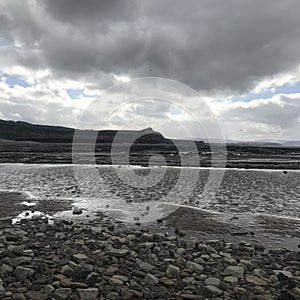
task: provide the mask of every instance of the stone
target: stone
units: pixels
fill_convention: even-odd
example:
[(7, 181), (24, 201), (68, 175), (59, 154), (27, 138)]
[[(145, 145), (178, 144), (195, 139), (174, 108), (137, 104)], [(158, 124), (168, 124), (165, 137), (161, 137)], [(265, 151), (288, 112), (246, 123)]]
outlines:
[(261, 286), (265, 286), (269, 284), (264, 280), (256, 276), (251, 275), (247, 275), (246, 277), (246, 281), (249, 283), (253, 283), (253, 284)]
[(9, 265), (5, 264), (2, 264), (0, 267), (0, 275), (3, 276), (5, 275), (13, 272), (13, 268)]
[(290, 271), (278, 270), (274, 270), (275, 275), (277, 275), (277, 277), (280, 273), (285, 276), (289, 278), (293, 277), (292, 273)]
[(170, 264), (167, 269), (166, 273), (168, 277), (178, 277), (180, 274), (180, 268), (171, 264)]
[(74, 276), (75, 272), (74, 271), (69, 265), (66, 265), (62, 267), (61, 272), (62, 274), (68, 276), (72, 276), (70, 277)]
[(22, 293), (15, 293), (14, 295), (13, 293), (12, 299), (15, 300), (27, 300), (26, 296)]
[(27, 256), (34, 257), (34, 253), (33, 250), (29, 249), (25, 250), (24, 250), (22, 254), (25, 256)]
[(23, 264), (29, 263), (32, 259), (31, 257), (22, 256), (20, 257), (10, 259), (9, 263), (12, 267), (16, 267)]
[(271, 275), (269, 278), (272, 283), (277, 283), (278, 281), (278, 279), (276, 275)]
[(209, 277), (205, 279), (204, 282), (205, 285), (210, 285), (218, 287), (220, 283), (220, 279), (218, 278), (213, 277)]
[(122, 286), (124, 284), (122, 280), (121, 280), (113, 277), (109, 279), (109, 283), (113, 286)]
[(110, 293), (106, 295), (106, 299), (109, 300), (119, 300), (120, 298), (119, 294), (115, 292), (110, 292)]
[(15, 268), (14, 274), (19, 280), (23, 281), (26, 280), (26, 279), (34, 274), (34, 270), (30, 268), (19, 266)]
[(11, 251), (16, 254), (22, 254), (25, 248), (25, 245), (15, 246), (10, 245), (9, 247), (8, 245), (8, 250)]
[(217, 287), (212, 285), (209, 285), (205, 287), (205, 291), (208, 295), (212, 297), (213, 296), (219, 296), (223, 294), (223, 291)]
[(112, 277), (120, 280), (124, 282), (128, 282), (129, 280), (130, 279), (126, 276), (120, 275), (113, 275)]
[(148, 273), (148, 275), (147, 273), (144, 279), (144, 282), (149, 285), (154, 285), (158, 283), (159, 283), (159, 279), (157, 277), (153, 275)]
[(72, 213), (74, 214), (72, 215), (79, 215), (83, 213), (83, 210), (79, 208), (74, 208)]
[(71, 288), (83, 288), (83, 289), (88, 287), (88, 285), (86, 283), (73, 281), (70, 278), (64, 277), (60, 279), (60, 282), (62, 287)]
[(204, 268), (203, 266), (199, 264), (194, 262), (188, 261), (186, 265), (186, 268), (193, 272), (197, 273), (198, 274), (202, 274), (203, 270), (204, 272)]
[(26, 295), (27, 298), (24, 299), (42, 300), (46, 300), (47, 299), (47, 295), (45, 294), (41, 291), (35, 291), (31, 290), (27, 292)]
[(79, 289), (76, 289), (77, 294), (79, 295), (80, 299), (89, 300), (94, 300), (98, 299), (99, 290), (97, 288), (93, 288), (81, 289), (77, 288)]
[(5, 290), (3, 286), (1, 284), (0, 287), (0, 296), (4, 294), (5, 292)]
[(265, 250), (265, 246), (262, 244), (254, 244), (254, 247), (255, 251), (264, 251)]
[(243, 267), (235, 266), (229, 266), (224, 270), (225, 271), (221, 273), (222, 275), (235, 276), (239, 278), (243, 278), (244, 276), (244, 269)]
[(146, 262), (142, 262), (139, 266), (141, 269), (147, 272), (152, 271), (155, 267), (152, 265)]
[(204, 299), (203, 296), (198, 295), (188, 294), (182, 293), (181, 295), (180, 293), (180, 298), (192, 300), (202, 300)]
[(38, 233), (37, 234), (36, 232), (35, 237), (40, 238), (44, 238), (45, 236), (45, 234), (40, 232)]
[(238, 278), (234, 276), (226, 276), (225, 278), (224, 276), (224, 281), (231, 283), (235, 283), (238, 282)]
[(115, 257), (122, 257), (126, 256), (129, 252), (129, 250), (125, 249), (119, 249), (113, 248), (109, 250), (108, 253), (109, 254)]
[(297, 294), (295, 295), (300, 295), (300, 288), (299, 287), (295, 287), (293, 290), (293, 293)]
[(266, 275), (264, 271), (258, 268), (255, 268), (252, 273), (254, 273), (252, 274), (258, 277), (262, 277)]
[(48, 295), (54, 292), (55, 290), (55, 288), (51, 285), (49, 284), (45, 286), (44, 288), (44, 292), (47, 296)]
[(53, 297), (58, 300), (63, 300), (68, 298), (72, 293), (72, 289), (70, 288), (59, 288), (53, 293)]
[(179, 248), (176, 250), (177, 254), (181, 255), (185, 253), (186, 251), (186, 249), (184, 248)]
[(84, 260), (88, 260), (89, 259), (86, 255), (81, 253), (76, 253), (78, 254), (74, 254), (73, 257), (75, 259), (79, 261)]

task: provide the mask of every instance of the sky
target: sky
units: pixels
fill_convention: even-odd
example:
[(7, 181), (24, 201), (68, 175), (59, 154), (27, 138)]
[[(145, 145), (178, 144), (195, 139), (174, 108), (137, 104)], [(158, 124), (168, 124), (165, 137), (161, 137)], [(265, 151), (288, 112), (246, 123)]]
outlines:
[[(191, 0), (187, 1), (171, 0), (101, 0), (1, 0), (0, 5), (0, 119), (27, 121), (33, 123), (99, 129), (139, 129), (151, 127), (169, 137), (191, 137), (198, 138), (215, 134), (210, 129), (212, 125), (218, 123), (226, 139), (239, 140), (300, 140), (300, 20), (299, 16), (300, 4), (299, 0), (265, 0), (260, 2), (251, 0)], [(150, 79), (146, 84), (131, 84), (138, 78), (146, 77), (173, 79), (172, 91), (167, 81)], [(88, 116), (89, 122), (82, 122), (82, 115)], [(196, 92), (190, 94), (183, 86)], [(137, 96), (148, 99), (139, 102)], [(163, 91), (157, 99), (157, 90)]]

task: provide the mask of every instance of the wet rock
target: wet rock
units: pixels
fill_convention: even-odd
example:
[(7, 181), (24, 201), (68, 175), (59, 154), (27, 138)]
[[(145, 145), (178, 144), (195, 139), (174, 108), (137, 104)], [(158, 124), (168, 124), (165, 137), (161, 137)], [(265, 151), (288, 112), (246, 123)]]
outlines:
[(74, 208), (72, 213), (74, 214), (72, 215), (79, 215), (83, 213), (83, 210), (79, 208)]

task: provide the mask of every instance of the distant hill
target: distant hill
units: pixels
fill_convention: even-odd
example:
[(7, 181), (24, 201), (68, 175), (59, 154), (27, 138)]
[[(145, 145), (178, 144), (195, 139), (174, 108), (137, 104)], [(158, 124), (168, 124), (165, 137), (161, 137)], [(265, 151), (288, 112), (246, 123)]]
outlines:
[(284, 146), (289, 147), (300, 147), (300, 141), (287, 141), (281, 144)]
[[(48, 143), (72, 143), (75, 129), (66, 127), (45, 125), (38, 125), (25, 122), (0, 120), (0, 141), (4, 142), (13, 141)], [(136, 144), (172, 144), (172, 142), (164, 137), (161, 133), (152, 130), (152, 128), (148, 128), (140, 131), (120, 130), (122, 131), (112, 130), (104, 130), (100, 131), (86, 130), (78, 130), (80, 142), (87, 142), (91, 136), (97, 135), (97, 143), (112, 143), (117, 133), (118, 133), (118, 142), (123, 143), (130, 141), (135, 141)]]

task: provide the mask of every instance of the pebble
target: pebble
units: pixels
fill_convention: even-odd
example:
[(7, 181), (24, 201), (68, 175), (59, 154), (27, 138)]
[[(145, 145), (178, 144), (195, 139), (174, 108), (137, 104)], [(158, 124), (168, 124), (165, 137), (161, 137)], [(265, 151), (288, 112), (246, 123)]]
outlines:
[(70, 288), (59, 288), (53, 293), (53, 297), (58, 300), (63, 300), (68, 298), (72, 293), (72, 289)]
[(239, 278), (243, 278), (244, 276), (244, 269), (243, 267), (235, 266), (228, 266), (224, 271), (222, 274), (223, 275), (235, 276)]
[(74, 276), (75, 272), (74, 271), (69, 265), (66, 265), (62, 267), (61, 272), (63, 274), (67, 276), (71, 276), (70, 277)]
[(96, 300), (98, 296), (99, 292), (100, 291), (96, 288), (92, 288), (82, 289), (77, 288), (76, 291), (80, 298), (80, 299), (89, 300)]
[(71, 300), (88, 299), (197, 299), (204, 300), (205, 298), (217, 300), (222, 299), (260, 300), (281, 299), (288, 293), (295, 298), (300, 298), (300, 257), (298, 252), (285, 251), (258, 253), (253, 251), (254, 247), (249, 242), (227, 243), (221, 240), (209, 240), (187, 237), (183, 239), (184, 233), (177, 229), (177, 236), (164, 232), (166, 225), (158, 232), (142, 227), (132, 229), (118, 224), (110, 231), (108, 222), (104, 220), (100, 230), (94, 230), (97, 226), (92, 219), (83, 224), (68, 222), (55, 222), (49, 227), (43, 219), (24, 221), (14, 227), (9, 233), (0, 228), (1, 239), (0, 246), (0, 299), (48, 299), (55, 300), (66, 299)]
[(232, 283), (237, 283), (238, 282), (238, 278), (234, 276), (226, 276), (225, 278), (224, 276), (224, 281)]
[(219, 296), (223, 294), (223, 291), (215, 286), (211, 285), (209, 285), (205, 287), (206, 292), (208, 295), (212, 297), (213, 296)]
[(282, 274), (285, 276), (289, 278), (293, 277), (292, 273), (290, 271), (278, 270), (274, 270), (275, 275), (279, 276), (277, 275)]
[(16, 267), (16, 268), (14, 272), (14, 275), (20, 280), (25, 281), (26, 279), (34, 274), (34, 270), (33, 269), (21, 266), (20, 266)]
[(151, 274), (148, 273), (148, 275), (147, 273), (144, 279), (144, 282), (149, 285), (154, 285), (159, 283), (159, 279), (155, 276)]
[(186, 268), (198, 274), (202, 274), (203, 270), (204, 272), (204, 268), (203, 266), (199, 264), (194, 262), (188, 261), (186, 265)]
[(167, 269), (166, 273), (168, 277), (178, 277), (180, 274), (180, 268), (171, 264), (170, 264)]
[(252, 284), (258, 285), (265, 286), (269, 284), (264, 280), (256, 276), (248, 275), (246, 277), (246, 281), (249, 283), (254, 283)]
[(205, 285), (210, 285), (218, 287), (220, 283), (220, 279), (215, 277), (209, 277), (205, 279), (204, 282)]

